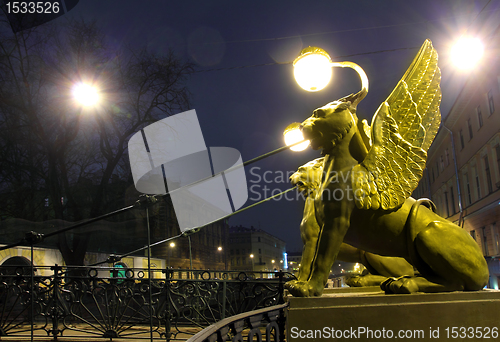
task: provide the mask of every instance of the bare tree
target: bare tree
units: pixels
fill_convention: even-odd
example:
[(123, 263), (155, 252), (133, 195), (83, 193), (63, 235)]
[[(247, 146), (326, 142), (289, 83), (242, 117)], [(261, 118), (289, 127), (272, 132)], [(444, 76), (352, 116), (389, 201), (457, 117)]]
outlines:
[[(114, 209), (112, 204), (117, 202), (110, 190), (110, 184), (115, 178), (130, 182), (127, 155), (127, 144), (130, 137), (141, 128), (160, 119), (189, 108), (189, 92), (185, 84), (187, 77), (192, 70), (192, 64), (180, 59), (171, 51), (166, 55), (157, 55), (145, 49), (112, 48), (98, 25), (80, 20), (74, 20), (61, 24), (47, 24), (14, 34), (7, 31), (6, 21), (0, 31), (0, 194), (3, 205), (0, 214), (4, 217), (13, 217), (36, 221), (55, 219), (76, 221), (97, 216)], [(59, 247), (67, 265), (82, 265), (90, 235), (75, 236), (70, 243), (65, 234), (60, 234)], [(101, 102), (94, 108), (84, 108), (72, 98), (72, 86), (79, 82), (91, 83), (100, 89)]]

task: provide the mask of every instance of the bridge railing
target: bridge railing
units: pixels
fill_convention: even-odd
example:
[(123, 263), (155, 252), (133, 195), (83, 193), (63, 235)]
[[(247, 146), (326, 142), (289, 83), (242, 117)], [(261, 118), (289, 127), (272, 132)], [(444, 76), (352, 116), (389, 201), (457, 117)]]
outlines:
[[(283, 304), (284, 283), (294, 276), (284, 272), (240, 272), (205, 270), (151, 270), (150, 278), (147, 269), (129, 269), (121, 273), (116, 268), (102, 267), (69, 267), (54, 266), (38, 266), (34, 276), (29, 267), (2, 267), (0, 277), (0, 336), (52, 336), (55, 341), (58, 337), (89, 338), (110, 338), (156, 340), (175, 340), (185, 339), (213, 324), (244, 313)], [(273, 310), (271, 315), (262, 312), (263, 318), (277, 322)], [(50, 274), (49, 276), (41, 276), (36, 274)]]
[(273, 341), (280, 342), (285, 340), (285, 310), (289, 303), (285, 303), (236, 315), (220, 321), (206, 328), (187, 340), (187, 342), (224, 342), (229, 340), (233, 342), (240, 341), (253, 341), (255, 337), (258, 342), (263, 342), (263, 329), (265, 334), (265, 342)]

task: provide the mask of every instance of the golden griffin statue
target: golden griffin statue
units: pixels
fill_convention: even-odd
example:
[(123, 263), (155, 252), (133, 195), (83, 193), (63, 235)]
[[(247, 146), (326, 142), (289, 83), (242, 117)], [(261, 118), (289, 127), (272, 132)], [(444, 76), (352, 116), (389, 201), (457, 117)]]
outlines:
[[(305, 138), (310, 140), (313, 149), (322, 150), (323, 158), (304, 165), (290, 179), (308, 194), (300, 231), (305, 244), (300, 274), (297, 280), (290, 281), (285, 285), (293, 296), (321, 296), (334, 261), (338, 258), (349, 258), (354, 254), (364, 257), (375, 256), (382, 268), (394, 266), (394, 270), (381, 275), (387, 277), (380, 286), (388, 293), (434, 292), (483, 289), (488, 279), (487, 264), (477, 244), (467, 232), (436, 214), (434, 204), (426, 199), (415, 200), (410, 196), (422, 177), (428, 150), (439, 128), (441, 119), (439, 108), (441, 98), (438, 56), (431, 42), (427, 40), (396, 87), (375, 113), (370, 128), (365, 121), (359, 123), (356, 113), (356, 106), (366, 96), (367, 88), (314, 110), (312, 116), (300, 125)], [(316, 184), (307, 177), (320, 171)]]

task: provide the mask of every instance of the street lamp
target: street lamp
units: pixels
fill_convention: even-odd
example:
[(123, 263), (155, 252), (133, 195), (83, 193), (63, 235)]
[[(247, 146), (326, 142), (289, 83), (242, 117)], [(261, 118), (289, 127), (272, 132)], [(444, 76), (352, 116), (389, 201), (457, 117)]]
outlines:
[(352, 62), (347, 61), (341, 62), (332, 62), (330, 57), (326, 51), (317, 47), (309, 47), (302, 50), (299, 56), (293, 61), (295, 79), (300, 86), (307, 91), (314, 92), (321, 90), (329, 83), (332, 75), (332, 67), (346, 67), (354, 69), (357, 72), (361, 79), (363, 89), (367, 92), (368, 90), (368, 79), (363, 69), (358, 65)]
[(168, 265), (167, 265), (168, 267), (166, 268), (170, 268), (170, 260), (172, 249), (173, 248), (175, 247), (175, 243), (173, 242), (171, 242), (169, 246), (170, 246), (168, 253)]
[(252, 264), (252, 271), (254, 271), (254, 254), (250, 254), (250, 256)]
[[(300, 129), (300, 123), (294, 122), (286, 127), (283, 134), (286, 145), (289, 146), (297, 143), (304, 140), (302, 132)], [(290, 147), (290, 150), (295, 151), (302, 151), (306, 149), (310, 144), (311, 141), (307, 140), (302, 143)]]
[[(309, 47), (302, 50), (300, 54), (293, 62), (294, 70), (294, 76), (299, 86), (308, 91), (315, 92), (324, 89), (331, 79), (333, 67), (350, 68), (354, 69), (358, 74), (361, 80), (363, 95), (356, 101), (358, 102), (365, 96), (368, 91), (369, 82), (366, 74), (360, 66), (352, 62), (347, 61), (339, 62), (332, 62), (330, 57), (326, 51), (317, 47)], [(308, 140), (303, 143), (296, 144), (304, 139), (300, 127), (300, 123), (292, 123), (284, 130), (284, 136), (286, 145), (297, 144), (289, 149), (293, 151), (301, 151), (307, 148), (310, 143)]]
[(99, 99), (99, 95), (97, 90), (94, 86), (81, 82), (73, 85), (73, 95), (76, 100), (82, 105), (86, 107), (95, 105)]
[(482, 56), (484, 48), (482, 43), (478, 38), (462, 36), (454, 45), (451, 51), (451, 56), (456, 67), (463, 70), (468, 70), (475, 66), (478, 63)]

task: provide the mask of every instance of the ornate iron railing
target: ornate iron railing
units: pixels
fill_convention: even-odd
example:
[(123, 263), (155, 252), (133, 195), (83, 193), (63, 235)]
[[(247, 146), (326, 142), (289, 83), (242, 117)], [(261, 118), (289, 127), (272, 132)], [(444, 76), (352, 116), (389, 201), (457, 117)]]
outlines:
[(268, 342), (272, 341), (279, 342), (285, 340), (285, 317), (284, 312), (289, 303), (285, 303), (236, 315), (216, 323), (206, 328), (187, 340), (187, 342), (224, 342), (228, 340), (234, 342), (238, 341), (243, 342), (245, 334), (247, 341), (253, 341), (255, 336), (258, 342), (263, 342), (262, 329), (261, 325), (265, 324), (264, 330), (265, 334), (265, 341)]
[[(250, 311), (275, 306), (283, 303), (283, 284), (291, 275), (282, 272), (249, 274), (242, 272), (171, 270), (152, 270), (150, 279), (146, 269), (127, 270), (124, 277), (117, 277), (118, 271), (112, 268), (96, 268), (74, 267), (67, 269), (56, 265), (51, 267), (37, 267), (37, 274), (51, 274), (47, 276), (31, 274), (29, 267), (16, 267), (0, 274), (0, 336), (31, 336), (32, 341), (35, 336), (52, 336), (55, 340), (59, 337), (88, 338), (92, 337), (155, 340), (181, 340), (193, 335), (202, 329), (226, 318)], [(179, 274), (185, 274), (190, 279), (180, 279)], [(274, 277), (266, 280), (267, 275)]]

